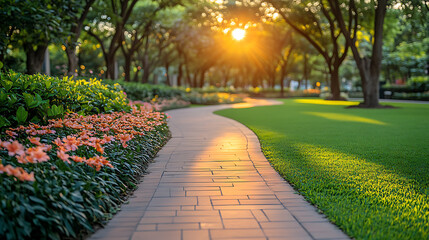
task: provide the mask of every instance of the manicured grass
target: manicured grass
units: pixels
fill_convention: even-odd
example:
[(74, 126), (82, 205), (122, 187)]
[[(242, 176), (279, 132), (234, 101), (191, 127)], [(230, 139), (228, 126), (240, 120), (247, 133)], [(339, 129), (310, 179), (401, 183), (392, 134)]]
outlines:
[(390, 104), (401, 108), (393, 109), (348, 109), (344, 107), (351, 102), (328, 102), (316, 99), (287, 99), (282, 105), (241, 109), (218, 110), (217, 114), (238, 120), (254, 131), (259, 137), (263, 152), (278, 172), (309, 200), (350, 236), (357, 239), (429, 239), (429, 105), (418, 104), (394, 103)]

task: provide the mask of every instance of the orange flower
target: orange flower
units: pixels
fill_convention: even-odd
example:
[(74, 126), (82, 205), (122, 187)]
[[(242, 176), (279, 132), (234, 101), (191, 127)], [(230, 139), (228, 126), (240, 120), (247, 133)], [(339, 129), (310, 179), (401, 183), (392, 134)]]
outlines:
[(118, 134), (117, 136), (121, 142), (126, 142), (132, 139), (133, 137), (132, 135), (128, 134)]
[(106, 132), (110, 131), (110, 128), (108, 127), (104, 128), (100, 128), (100, 131)]
[(98, 143), (95, 144), (96, 151), (97, 151), (102, 154), (104, 154), (104, 148)]
[(126, 134), (118, 134), (118, 136), (121, 142), (123, 147), (125, 148), (128, 147), (127, 142), (132, 139), (132, 135)]
[(40, 142), (40, 137), (28, 137), (29, 141), (33, 144), (38, 145), (36, 146), (41, 146), (42, 144)]
[(76, 162), (85, 162), (86, 160), (86, 159), (84, 156), (83, 158), (78, 156), (70, 156), (71, 159)]
[(30, 162), (27, 155), (23, 154), (24, 155), (18, 155), (14, 156), (16, 157), (18, 162), (22, 164), (26, 164)]
[(73, 151), (77, 150), (78, 146), (80, 145), (77, 140), (76, 137), (68, 136), (62, 139), (62, 140), (64, 143), (65, 148), (69, 151)]
[(35, 181), (34, 174), (34, 172), (29, 173), (31, 174), (26, 173), (28, 172), (22, 171), (20, 176), (19, 179), (19, 180), (24, 181)]
[(66, 154), (64, 151), (57, 151), (57, 156), (62, 160), (65, 162), (70, 163), (68, 164), (72, 163), (69, 161), (70, 155)]
[(61, 139), (59, 138), (57, 138), (52, 142), (59, 147), (60, 147), (64, 145)]
[(52, 149), (52, 145), (46, 144), (42, 144), (41, 148), (42, 147), (43, 150), (44, 148), (44, 151), (48, 152)]
[(31, 148), (27, 149), (28, 158), (29, 162), (33, 163), (40, 162), (44, 162), (49, 160), (50, 159), (48, 155), (44, 151), (43, 147), (34, 147), (36, 148)]
[(19, 135), (16, 133), (16, 132), (8, 130), (4, 131), (7, 132), (5, 133), (11, 137), (15, 137)]
[(10, 176), (13, 176), (17, 178), (21, 181), (35, 181), (34, 174), (32, 171), (29, 175), (23, 168), (19, 167), (16, 167), (16, 168), (10, 165), (3, 166), (5, 165), (0, 164), (0, 173), (5, 173)]
[(24, 153), (24, 146), (17, 141), (16, 140), (12, 142), (13, 143), (9, 142), (3, 143), (3, 147), (7, 149), (8, 151), (9, 156), (19, 155), (23, 155)]
[(103, 144), (106, 143), (108, 143), (114, 140), (115, 139), (114, 136), (109, 136), (105, 134), (103, 136)]

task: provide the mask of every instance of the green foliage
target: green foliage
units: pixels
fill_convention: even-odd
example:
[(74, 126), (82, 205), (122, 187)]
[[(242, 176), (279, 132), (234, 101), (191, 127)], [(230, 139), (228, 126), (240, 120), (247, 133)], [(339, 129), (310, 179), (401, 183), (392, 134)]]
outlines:
[[(0, 35), (2, 36), (0, 42), (0, 52), (4, 53), (12, 37), (16, 37), (22, 41), (36, 45), (57, 39), (59, 41), (69, 35), (67, 31), (67, 25), (72, 24), (73, 18), (80, 9), (81, 0), (71, 1), (58, 0), (54, 1), (39, 0), (33, 1), (24, 0), (20, 1), (0, 0), (0, 4), (2, 7), (2, 11), (0, 15), (0, 21), (7, 24), (2, 24), (0, 28)], [(17, 41), (13, 41), (12, 44), (17, 44)], [(19, 30), (17, 31), (10, 31), (12, 30)]]
[(119, 84), (127, 95), (128, 98), (134, 101), (140, 100), (141, 101), (150, 101), (157, 96), (162, 99), (183, 98), (185, 94), (183, 90), (176, 88), (170, 87), (163, 85), (157, 85), (145, 84), (134, 82), (117, 81), (109, 80), (104, 80), (102, 82), (110, 85)]
[[(145, 84), (134, 82), (115, 81), (109, 80), (103, 80), (103, 83), (111, 84), (119, 83), (129, 99), (135, 101), (143, 101), (147, 102), (154, 101), (162, 101), (166, 99), (170, 100), (175, 99), (178, 101), (188, 101), (194, 104), (212, 105), (216, 104), (231, 103), (235, 103), (242, 102), (242, 98), (237, 95), (226, 93), (222, 93), (214, 91), (213, 88), (207, 89), (190, 89), (176, 88), (163, 85), (157, 85)], [(180, 106), (184, 104), (179, 104)]]
[(6, 73), (0, 73), (0, 84), (2, 88), (0, 90), (0, 128), (7, 126), (16, 126), (19, 124), (45, 122), (49, 119), (62, 117), (66, 112), (77, 112), (81, 114), (107, 113), (117, 111), (129, 110), (125, 96), (118, 85), (103, 85), (100, 80), (92, 79), (87, 81), (83, 80), (75, 80), (67, 78), (57, 78), (41, 75), (27, 75), (16, 73), (11, 71)]
[(393, 104), (400, 109), (369, 110), (365, 109), (347, 109), (339, 105), (351, 102), (341, 102), (314, 100), (312, 105), (308, 98), (306, 103), (300, 103), (295, 100), (282, 100), (284, 105), (243, 109), (230, 109), (217, 112), (218, 114), (235, 119), (245, 124), (257, 134), (261, 142), (262, 150), (276, 170), (312, 203), (316, 205), (332, 221), (354, 239), (429, 239), (429, 233), (429, 164), (427, 160), (429, 156), (427, 122), (429, 115), (429, 105), (421, 104)]
[(410, 78), (409, 78), (407, 82), (409, 84), (425, 83), (429, 84), (429, 76), (415, 76)]
[(221, 104), (225, 104), (238, 103), (243, 102), (243, 100), (240, 96), (236, 94), (222, 93), (205, 93), (191, 92), (187, 94), (186, 99), (191, 102), (191, 104), (212, 105)]

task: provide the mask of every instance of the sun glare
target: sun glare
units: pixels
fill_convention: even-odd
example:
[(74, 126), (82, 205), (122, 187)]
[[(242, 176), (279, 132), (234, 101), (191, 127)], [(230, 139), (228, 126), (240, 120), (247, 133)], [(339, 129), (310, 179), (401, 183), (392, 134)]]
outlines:
[(246, 35), (246, 31), (243, 29), (237, 28), (232, 31), (232, 35), (233, 39), (237, 40), (238, 41), (242, 40), (245, 36)]

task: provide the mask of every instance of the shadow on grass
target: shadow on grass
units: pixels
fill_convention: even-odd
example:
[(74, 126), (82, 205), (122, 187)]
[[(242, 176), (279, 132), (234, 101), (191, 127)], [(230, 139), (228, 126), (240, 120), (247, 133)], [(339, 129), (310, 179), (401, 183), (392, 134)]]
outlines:
[[(311, 202), (324, 212), (331, 220), (345, 230), (349, 235), (358, 239), (427, 239), (428, 235), (427, 229), (429, 218), (426, 214), (429, 210), (429, 201), (427, 195), (417, 191), (410, 180), (387, 169), (382, 165), (370, 162), (356, 156), (321, 147), (303, 143), (292, 142), (283, 137), (277, 138), (268, 133), (269, 137), (275, 141), (281, 141), (284, 147), (281, 151), (262, 140), (263, 151), (275, 168), (286, 179)], [(259, 132), (262, 138), (268, 137), (264, 133)]]
[(427, 239), (429, 235), (429, 160), (429, 152), (427, 122), (429, 115), (429, 105), (395, 104), (402, 105), (400, 109), (385, 109), (381, 111), (364, 109), (346, 109), (342, 106), (303, 104), (296, 103), (291, 100), (283, 100), (285, 105), (235, 110), (228, 109), (217, 113), (235, 119), (250, 127), (259, 137), (265, 154), (279, 172), (310, 200), (321, 208), (331, 219), (342, 227), (347, 233), (356, 238), (393, 239)]

